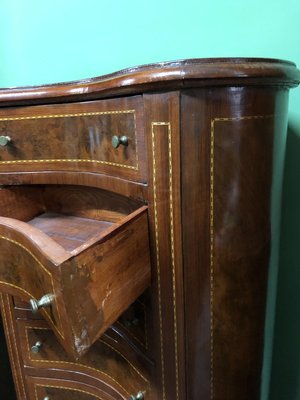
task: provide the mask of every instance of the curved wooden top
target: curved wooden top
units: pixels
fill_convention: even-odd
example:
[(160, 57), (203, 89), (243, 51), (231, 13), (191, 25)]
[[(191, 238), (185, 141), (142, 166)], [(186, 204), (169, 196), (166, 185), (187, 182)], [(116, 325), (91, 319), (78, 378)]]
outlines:
[(90, 79), (49, 85), (22, 87), (16, 88), (0, 89), (0, 104), (4, 106), (12, 104), (31, 104), (86, 100), (124, 95), (131, 95), (159, 89), (178, 89), (203, 86), (229, 85), (227, 84), (242, 85), (256, 84), (263, 85), (278, 85), (288, 87), (294, 87), (300, 83), (300, 72), (294, 63), (282, 60), (261, 58), (207, 58), (205, 59), (191, 59), (151, 64), (122, 70), (118, 72)]

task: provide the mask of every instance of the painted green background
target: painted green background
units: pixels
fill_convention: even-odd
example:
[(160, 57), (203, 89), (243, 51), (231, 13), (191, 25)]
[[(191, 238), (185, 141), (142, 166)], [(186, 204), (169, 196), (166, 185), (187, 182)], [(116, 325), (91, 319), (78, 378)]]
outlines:
[[(168, 0), (129, 1), (117, 0), (71, 0), (0, 0), (0, 86), (4, 87), (47, 83), (77, 79), (100, 75), (139, 64), (183, 58), (237, 56), (271, 57), (291, 60), (300, 65), (300, 0), (255, 0), (251, 1), (233, 0), (222, 1)], [(270, 392), (268, 397), (269, 368), (264, 370), (263, 400), (300, 400), (300, 156), (300, 89), (291, 91), (289, 127), (284, 178), (283, 213), (278, 292)], [(272, 359), (272, 310), (269, 310), (266, 359)], [(273, 276), (270, 291), (276, 292), (276, 276)]]

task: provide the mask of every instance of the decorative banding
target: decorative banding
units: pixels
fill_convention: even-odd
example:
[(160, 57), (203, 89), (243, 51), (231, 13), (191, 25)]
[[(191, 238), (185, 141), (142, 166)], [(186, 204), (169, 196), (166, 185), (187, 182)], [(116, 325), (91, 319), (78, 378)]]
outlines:
[(159, 321), (160, 337), (161, 366), (162, 372), (162, 390), (163, 400), (167, 399), (166, 398), (165, 387), (165, 380), (164, 357), (163, 332), (162, 323), (163, 325), (162, 316), (162, 311), (161, 288), (160, 269), (159, 246), (159, 238), (158, 219), (157, 206), (156, 173), (156, 163), (155, 142), (154, 127), (158, 125), (164, 125), (166, 123), (152, 122), (151, 126), (152, 142), (152, 150), (153, 172), (153, 194), (154, 202), (153, 200), (154, 208), (155, 237), (156, 255), (157, 278), (158, 292)]
[(172, 280), (173, 302), (174, 330), (174, 337), (175, 371), (176, 399), (179, 400), (179, 376), (178, 353), (177, 317), (176, 290), (176, 277), (175, 260), (174, 237), (174, 226), (173, 203), (173, 176), (172, 153), (172, 141), (171, 122), (151, 122), (152, 138), (152, 147), (153, 169), (153, 186), (154, 208), (155, 237), (156, 253), (157, 274), (158, 284), (158, 299), (159, 309), (160, 331), (161, 360), (162, 374), (163, 400), (166, 400), (165, 385), (164, 359), (163, 338), (163, 331), (162, 326), (163, 322), (162, 317), (161, 292), (160, 267), (159, 250), (159, 229), (157, 207), (156, 178), (157, 171), (156, 169), (155, 133), (153, 128), (156, 126), (166, 126), (168, 130), (168, 145), (169, 167), (169, 191), (170, 213), (171, 261), (172, 263)]
[(115, 110), (111, 111), (91, 112), (74, 113), (64, 114), (50, 114), (26, 116), (16, 117), (0, 117), (0, 121), (11, 121), (26, 120), (37, 119), (58, 118), (66, 118), (70, 117), (87, 116), (103, 115), (116, 114), (128, 114), (130, 113), (135, 114), (135, 110), (133, 109), (131, 110)]
[[(25, 329), (26, 339), (26, 343), (29, 360), (34, 363), (55, 364), (71, 365), (76, 366), (82, 367), (89, 370), (94, 372), (99, 373), (110, 379), (120, 388), (127, 394), (130, 395), (130, 393), (115, 379), (110, 375), (100, 370), (90, 366), (83, 364), (73, 362), (69, 361), (41, 360), (31, 358), (30, 346), (28, 334), (28, 329), (41, 330), (49, 330), (49, 328), (43, 327), (38, 327), (26, 325)], [(129, 362), (127, 358), (114, 348), (105, 342), (100, 340), (103, 344), (107, 346), (120, 355), (132, 368), (148, 385), (150, 387), (149, 381), (138, 371), (136, 367), (135, 367)]]
[[(12, 366), (13, 374), (15, 378), (15, 380), (14, 378), (17, 393), (19, 400), (21, 400), (22, 399), (21, 392), (19, 385), (18, 373), (18, 369), (19, 368), (21, 385), (22, 385), (23, 394), (25, 395), (25, 390), (24, 383), (22, 377), (23, 375), (18, 361), (18, 367), (17, 369), (17, 367), (15, 363), (15, 358), (12, 351), (11, 337), (10, 337), (7, 319), (6, 315), (6, 311), (4, 309), (4, 304), (3, 295), (4, 294), (0, 293), (0, 299), (2, 304), (3, 314), (2, 312), (3, 321), (6, 333), (7, 342), (9, 350), (10, 355), (10, 359)], [(12, 329), (14, 329), (13, 327), (12, 325)], [(14, 336), (14, 331), (13, 334)]]
[[(51, 282), (52, 289), (52, 293), (54, 293), (55, 292), (54, 287), (53, 278), (51, 274), (46, 268), (30, 250), (20, 243), (19, 242), (7, 237), (0, 235), (0, 239), (6, 240), (20, 247), (30, 255), (34, 260), (48, 275)], [(10, 286), (22, 291), (30, 297), (34, 298), (36, 298), (29, 293), (29, 292), (22, 288), (13, 284), (8, 283), (4, 281), (0, 281), (1, 284)], [(56, 302), (54, 298), (54, 300), (56, 305), (56, 309), (59, 321), (58, 321), (61, 328), (61, 319), (59, 311), (59, 307), (58, 307)], [(62, 339), (64, 339), (64, 335), (63, 334), (58, 327), (54, 324), (53, 326)], [(53, 320), (45, 309), (44, 311), (48, 316), (51, 321)]]
[[(0, 121), (10, 121), (29, 120), (55, 118), (65, 118), (85, 116), (107, 115), (114, 114), (112, 115), (121, 114), (133, 114), (134, 118), (134, 130), (136, 134), (136, 113), (134, 109), (132, 110), (115, 110), (111, 111), (91, 112), (74, 113), (66, 114), (59, 114), (39, 115), (16, 117), (1, 117)], [(47, 163), (66, 162), (93, 163), (125, 168), (129, 169), (138, 170), (138, 161), (137, 142), (137, 138), (135, 133), (136, 157), (136, 165), (134, 166), (102, 160), (80, 159), (47, 159), (35, 160), (37, 159), (29, 160), (22, 160), (0, 161), (0, 165), (27, 163)]]
[(274, 113), (269, 115), (242, 116), (240, 117), (220, 117), (211, 119), (210, 138), (210, 400), (214, 400), (214, 331), (213, 327), (214, 321), (213, 311), (214, 303), (214, 283), (215, 279), (214, 262), (214, 193), (215, 189), (214, 184), (214, 169), (215, 171), (214, 161), (215, 127), (215, 122), (224, 121), (237, 121), (259, 119), (273, 118), (275, 117)]
[(125, 168), (129, 169), (138, 170), (138, 166), (132, 166), (124, 164), (117, 163), (106, 161), (101, 160), (83, 159), (44, 159), (38, 160), (34, 159), (32, 160), (16, 160), (4, 161), (0, 161), (0, 165), (11, 164), (42, 163), (58, 163), (63, 162), (78, 163), (94, 163), (107, 165), (112, 166)]
[(179, 400), (179, 382), (178, 359), (178, 344), (177, 321), (177, 312), (176, 289), (176, 278), (175, 257), (174, 234), (174, 225), (173, 202), (173, 177), (172, 154), (172, 140), (171, 125), (172, 124), (168, 123), (168, 128), (169, 160), (169, 186), (170, 214), (171, 248), (172, 270), (172, 278), (173, 300), (173, 305), (174, 327), (174, 335), (175, 349), (174, 347), (175, 355), (175, 362), (176, 384), (176, 399)]
[(37, 387), (50, 388), (60, 389), (65, 390), (73, 391), (83, 393), (98, 399), (99, 400), (103, 400), (103, 399), (99, 397), (99, 396), (81, 389), (65, 387), (64, 386), (60, 386), (44, 384), (36, 384), (35, 382), (35, 396), (36, 400), (41, 400), (37, 398), (39, 397), (38, 396), (37, 391)]

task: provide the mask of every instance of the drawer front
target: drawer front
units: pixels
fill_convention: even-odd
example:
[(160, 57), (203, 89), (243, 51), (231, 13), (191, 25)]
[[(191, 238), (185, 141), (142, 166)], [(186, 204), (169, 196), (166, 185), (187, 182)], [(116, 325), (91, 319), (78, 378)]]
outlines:
[[(114, 324), (114, 329), (118, 331), (122, 336), (126, 336), (129, 341), (143, 351), (148, 350), (148, 336), (145, 303), (144, 305), (142, 297), (129, 306), (127, 309)], [(30, 304), (15, 296), (13, 297), (14, 311), (16, 318), (31, 320), (44, 320), (40, 313), (33, 314), (30, 308)]]
[(27, 376), (27, 385), (29, 390), (30, 396), (29, 400), (102, 400), (123, 400), (127, 398), (118, 396), (113, 396), (101, 390), (97, 389), (85, 384), (69, 380), (54, 379), (50, 379), (39, 377), (33, 377)]
[(128, 359), (120, 353), (119, 349), (115, 349), (111, 344), (102, 339), (98, 340), (90, 349), (88, 353), (83, 356), (77, 361), (70, 358), (58, 342), (54, 334), (44, 321), (24, 321), (18, 320), (18, 332), (22, 349), (24, 363), (25, 367), (33, 368), (40, 373), (44, 369), (48, 369), (47, 376), (51, 375), (50, 369), (54, 371), (60, 370), (76, 372), (87, 377), (89, 384), (97, 386), (100, 390), (104, 386), (112, 387), (118, 393), (128, 399), (130, 395), (141, 391), (149, 393), (149, 381), (145, 375), (144, 369), (142, 372), (134, 360)]
[[(141, 97), (133, 98), (70, 104), (27, 107), (22, 107), (15, 109), (0, 110), (0, 143), (5, 144), (0, 147), (0, 171), (33, 171), (45, 170), (98, 172), (117, 175), (123, 177), (143, 181), (145, 176), (143, 121)], [(127, 142), (121, 139), (122, 137), (127, 137)]]
[(148, 350), (148, 337), (147, 324), (146, 305), (145, 307), (143, 296), (136, 301), (123, 313), (115, 324), (115, 328), (121, 331), (121, 335), (126, 335), (130, 341), (144, 350)]
[[(43, 260), (39, 260), (37, 256), (29, 246), (17, 237), (12, 237), (9, 231), (5, 232), (1, 231), (0, 238), (0, 286), (2, 291), (14, 294), (22, 295), (26, 299), (39, 299), (46, 293), (53, 293), (57, 292), (57, 283), (53, 276), (45, 265), (46, 264)], [(51, 324), (59, 336), (63, 338), (62, 327), (62, 318), (59, 305), (59, 295), (53, 301), (53, 306), (43, 310), (43, 314)]]
[[(26, 222), (9, 216), (15, 214), (16, 204), (1, 208), (7, 217), (0, 217), (0, 288), (9, 294), (18, 296), (30, 302), (33, 312), (40, 310), (54, 330), (58, 339), (68, 353), (77, 358), (86, 352), (89, 348), (143, 292), (150, 284), (150, 264), (147, 207), (130, 204), (121, 197), (105, 193), (101, 190), (70, 187), (62, 191), (55, 187), (36, 187), (34, 192), (30, 192), (32, 202), (30, 211), (26, 215)], [(72, 215), (63, 213), (71, 201), (73, 205)], [(20, 190), (17, 190), (15, 202), (19, 201)], [(11, 189), (3, 189), (7, 197)], [(23, 187), (23, 192), (28, 193), (28, 188)], [(46, 212), (40, 213), (41, 208)]]

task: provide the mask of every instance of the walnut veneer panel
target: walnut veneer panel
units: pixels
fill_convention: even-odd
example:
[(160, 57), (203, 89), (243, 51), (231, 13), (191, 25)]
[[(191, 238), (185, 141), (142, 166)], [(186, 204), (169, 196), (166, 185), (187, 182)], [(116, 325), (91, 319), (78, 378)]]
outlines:
[[(145, 153), (144, 144), (142, 103), (137, 96), (132, 98), (106, 101), (33, 107), (24, 107), (0, 110), (0, 135), (9, 137), (10, 141), (4, 146), (0, 148), (0, 172), (27, 171), (82, 171), (107, 173), (131, 179), (145, 181)], [(128, 143), (117, 148), (113, 148), (112, 141), (113, 136), (126, 136)]]
[[(5, 318), (7, 340), (19, 400), (71, 399), (76, 400), (259, 400), (263, 363), (266, 302), (270, 261), (275, 260), (279, 245), (274, 234), (279, 229), (280, 211), (280, 189), (287, 122), (288, 89), (299, 85), (300, 73), (292, 62), (267, 59), (195, 59), (144, 66), (89, 80), (41, 87), (0, 90), (0, 185), (0, 203), (2, 214), (0, 218), (0, 267), (3, 314)], [(55, 301), (34, 317), (28, 309), (29, 291), (36, 297), (54, 287)], [(128, 137), (116, 150), (113, 146), (123, 135)], [(31, 346), (42, 342), (39, 352), (33, 354)], [(11, 295), (22, 297), (14, 305)], [(46, 263), (41, 269), (36, 261)]]
[[(87, 351), (92, 344), (142, 293), (150, 285), (150, 272), (147, 207), (143, 206), (135, 210), (124, 199), (114, 195), (109, 196), (109, 208), (107, 204), (107, 195), (98, 189), (77, 188), (64, 186), (64, 190), (52, 186), (29, 188), (29, 197), (31, 201), (31, 213), (20, 213), (21, 220), (14, 218), (19, 198), (15, 197), (14, 208), (3, 201), (3, 213), (7, 217), (0, 217), (0, 286), (10, 294), (18, 295), (32, 303), (34, 307), (38, 306), (37, 300), (47, 297), (51, 300), (41, 311), (53, 328), (59, 340), (68, 352), (77, 358)], [(3, 189), (1, 194), (5, 201), (5, 194), (11, 198), (20, 193), (22, 199), (26, 198), (27, 187), (15, 189)]]

